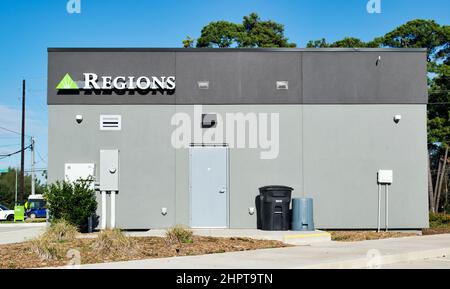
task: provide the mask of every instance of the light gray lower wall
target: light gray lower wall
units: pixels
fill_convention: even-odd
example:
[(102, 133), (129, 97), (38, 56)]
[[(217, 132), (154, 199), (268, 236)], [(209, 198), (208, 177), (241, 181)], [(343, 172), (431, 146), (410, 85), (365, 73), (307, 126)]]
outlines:
[[(280, 146), (278, 158), (271, 160), (260, 160), (260, 149), (230, 149), (230, 226), (234, 228), (256, 228), (256, 216), (248, 214), (248, 207), (254, 207), (254, 199), (258, 192), (258, 187), (271, 184), (288, 185), (294, 187), (294, 196), (310, 196), (314, 198), (316, 226), (322, 228), (376, 228), (377, 196), (376, 171), (380, 169), (394, 169), (394, 183), (390, 189), (390, 225), (396, 228), (418, 228), (428, 226), (426, 139), (426, 105), (216, 105), (204, 105), (203, 112), (215, 112), (222, 115), (233, 112), (279, 113), (280, 123)], [(175, 127), (171, 125), (171, 119), (175, 112), (184, 112), (191, 116), (195, 107), (189, 105), (49, 105), (49, 167), (48, 176), (50, 182), (64, 178), (64, 163), (93, 162), (98, 165), (100, 149), (115, 148), (120, 149), (120, 192), (117, 199), (117, 226), (128, 229), (165, 227), (178, 223), (189, 224), (189, 164), (188, 149), (174, 149), (171, 144), (171, 134)], [(99, 131), (99, 114), (122, 114), (122, 131)], [(75, 122), (75, 114), (83, 114), (84, 120), (80, 125)], [(402, 114), (402, 119), (398, 125), (393, 122), (394, 114)], [(165, 217), (161, 213), (162, 206), (168, 208), (168, 213)]]

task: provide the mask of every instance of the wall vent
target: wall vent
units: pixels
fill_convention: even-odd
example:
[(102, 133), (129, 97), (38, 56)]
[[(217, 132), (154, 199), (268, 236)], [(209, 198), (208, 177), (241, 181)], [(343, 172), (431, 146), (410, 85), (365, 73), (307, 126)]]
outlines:
[(198, 84), (198, 88), (201, 89), (209, 89), (209, 81), (198, 81), (197, 84)]
[(100, 115), (100, 130), (121, 130), (121, 115)]
[(288, 90), (288, 81), (276, 81), (276, 89), (279, 90)]

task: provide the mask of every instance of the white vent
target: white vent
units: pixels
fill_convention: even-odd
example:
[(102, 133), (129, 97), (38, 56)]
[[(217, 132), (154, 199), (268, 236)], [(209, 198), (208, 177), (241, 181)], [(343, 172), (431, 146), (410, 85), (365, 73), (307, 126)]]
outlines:
[(201, 89), (209, 89), (209, 81), (198, 81), (198, 88)]
[(288, 81), (278, 81), (277, 80), (276, 85), (277, 90), (288, 90)]
[(100, 130), (121, 130), (121, 115), (100, 115)]

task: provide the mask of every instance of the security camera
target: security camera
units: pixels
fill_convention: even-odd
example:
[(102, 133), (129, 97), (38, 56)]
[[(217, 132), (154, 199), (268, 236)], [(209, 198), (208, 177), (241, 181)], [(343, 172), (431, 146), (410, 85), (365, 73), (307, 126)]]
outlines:
[(83, 116), (81, 115), (76, 115), (76, 121), (79, 125), (83, 120)]
[(399, 123), (402, 118), (402, 116), (400, 115), (395, 115), (394, 117), (394, 121), (395, 123)]

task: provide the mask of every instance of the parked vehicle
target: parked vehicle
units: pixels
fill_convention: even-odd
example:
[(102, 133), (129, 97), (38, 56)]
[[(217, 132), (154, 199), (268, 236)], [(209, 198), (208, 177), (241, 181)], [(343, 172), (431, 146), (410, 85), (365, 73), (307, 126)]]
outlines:
[(26, 208), (25, 214), (27, 218), (33, 219), (38, 218), (46, 218), (46, 203), (42, 195), (38, 194), (36, 195), (30, 195), (28, 198), (28, 204)]
[(10, 210), (6, 207), (2, 205), (0, 205), (0, 220), (13, 221), (14, 219), (14, 210)]

